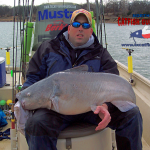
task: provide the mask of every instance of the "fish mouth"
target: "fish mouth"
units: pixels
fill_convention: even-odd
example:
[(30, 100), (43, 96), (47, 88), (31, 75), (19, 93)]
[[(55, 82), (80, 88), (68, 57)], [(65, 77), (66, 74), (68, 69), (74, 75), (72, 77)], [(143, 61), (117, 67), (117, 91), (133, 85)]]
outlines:
[(24, 110), (25, 108), (25, 100), (22, 100), (21, 105)]
[(18, 101), (21, 94), (20, 92), (16, 94), (16, 99), (17, 97)]
[(130, 38), (134, 37), (130, 34), (130, 37), (128, 38)]
[(130, 34), (130, 37), (128, 38), (134, 37), (132, 35), (132, 31)]

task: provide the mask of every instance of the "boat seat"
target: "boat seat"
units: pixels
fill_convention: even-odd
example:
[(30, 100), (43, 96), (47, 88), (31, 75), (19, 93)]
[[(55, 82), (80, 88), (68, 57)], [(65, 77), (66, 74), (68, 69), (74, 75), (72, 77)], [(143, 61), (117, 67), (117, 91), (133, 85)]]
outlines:
[(112, 150), (112, 143), (111, 134), (111, 130), (108, 128), (102, 129), (104, 130), (95, 131), (96, 125), (91, 124), (87, 123), (76, 123), (69, 126), (61, 132), (58, 138), (57, 146), (58, 150)]
[[(86, 136), (94, 134), (98, 132), (99, 131), (95, 131), (96, 125), (95, 125), (88, 123), (82, 123), (78, 122), (76, 123), (75, 123), (69, 126), (62, 131), (61, 132), (58, 138), (58, 139), (75, 138)], [(99, 132), (102, 131), (101, 129)]]
[[(112, 150), (112, 145), (111, 130), (108, 128), (102, 129), (104, 130), (95, 131), (96, 125), (94, 125), (87, 123), (76, 123), (74, 124), (69, 126), (62, 131), (61, 132), (58, 138), (57, 145), (57, 149), (60, 150)], [(18, 150), (28, 150), (28, 145), (27, 145), (25, 137), (19, 132), (18, 133)]]

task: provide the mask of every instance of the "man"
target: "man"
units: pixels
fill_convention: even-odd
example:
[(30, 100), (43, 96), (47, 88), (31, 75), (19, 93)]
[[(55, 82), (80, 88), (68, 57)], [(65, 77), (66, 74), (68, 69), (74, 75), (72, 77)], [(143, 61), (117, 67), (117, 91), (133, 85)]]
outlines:
[[(97, 38), (93, 32), (91, 25), (92, 20), (91, 15), (89, 12), (83, 9), (81, 9), (73, 12), (69, 25), (62, 30), (55, 39), (46, 41), (41, 44), (32, 58), (29, 64), (29, 68), (27, 74), (27, 79), (23, 86), (22, 90), (23, 89), (44, 78), (56, 72), (68, 69), (77, 66), (84, 64), (88, 64), (90, 72), (102, 72), (111, 73), (119, 75), (116, 63), (115, 62), (106, 49), (103, 48), (99, 43)], [(65, 128), (70, 124), (76, 122), (88, 122), (97, 125), (96, 130), (99, 130), (107, 126), (116, 131), (116, 135), (117, 145), (118, 150), (142, 150), (142, 145), (141, 141), (142, 133), (142, 118), (140, 113), (138, 107), (136, 107), (124, 113), (119, 111), (119, 109), (110, 103), (105, 103), (101, 106), (97, 106), (97, 107), (94, 113), (92, 111), (85, 113), (77, 115), (63, 115), (48, 109), (38, 109), (34, 111), (34, 115), (27, 120), (25, 131), (27, 141), (30, 150), (56, 150), (56, 145), (58, 136), (61, 130)]]

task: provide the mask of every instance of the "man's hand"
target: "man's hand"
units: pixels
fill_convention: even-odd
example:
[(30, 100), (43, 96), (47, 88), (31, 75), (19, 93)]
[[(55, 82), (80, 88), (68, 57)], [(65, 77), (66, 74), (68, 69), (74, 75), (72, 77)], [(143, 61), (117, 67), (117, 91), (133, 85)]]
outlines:
[(100, 130), (104, 128), (108, 125), (111, 120), (111, 117), (108, 111), (108, 106), (104, 103), (103, 105), (99, 106), (98, 105), (94, 113), (95, 114), (99, 114), (99, 116), (102, 120), (98, 125), (95, 130)]

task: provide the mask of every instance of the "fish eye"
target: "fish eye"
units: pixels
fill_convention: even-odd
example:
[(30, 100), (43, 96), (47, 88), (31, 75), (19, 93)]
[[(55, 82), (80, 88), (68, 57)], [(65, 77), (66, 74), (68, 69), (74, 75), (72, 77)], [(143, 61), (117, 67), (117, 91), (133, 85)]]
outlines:
[(29, 98), (31, 94), (29, 93), (27, 93), (27, 95)]

